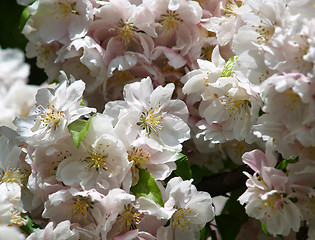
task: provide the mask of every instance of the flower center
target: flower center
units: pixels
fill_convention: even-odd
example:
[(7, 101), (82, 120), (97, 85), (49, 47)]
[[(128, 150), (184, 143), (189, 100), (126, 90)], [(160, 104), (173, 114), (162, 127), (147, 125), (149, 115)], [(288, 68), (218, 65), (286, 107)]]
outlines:
[(132, 168), (140, 168), (144, 163), (148, 162), (149, 158), (149, 154), (144, 152), (145, 151), (141, 148), (137, 148), (133, 147), (129, 152), (128, 150), (128, 159), (130, 162), (133, 161), (133, 164)]
[[(250, 101), (246, 100), (236, 100), (233, 98), (226, 95), (225, 94), (225, 98), (223, 98), (220, 100), (224, 107), (224, 111), (225, 110), (230, 112), (229, 116), (232, 117), (235, 112), (238, 111), (242, 109), (247, 109), (251, 107), (251, 105)], [(235, 116), (234, 119), (235, 121)]]
[(158, 115), (157, 111), (153, 111), (152, 107), (149, 111), (143, 111), (140, 117), (140, 121), (136, 124), (146, 130), (146, 132), (149, 136), (153, 130), (157, 135), (158, 133), (157, 131), (162, 129), (164, 127), (162, 122), (163, 118), (163, 114)]
[(10, 225), (15, 225), (20, 227), (21, 226), (25, 225), (27, 222), (27, 220), (23, 218), (22, 219), (21, 213), (22, 212), (18, 210), (14, 210), (11, 214)]
[(93, 208), (93, 203), (88, 197), (84, 197), (80, 196), (78, 198), (74, 198), (73, 201), (73, 205), (66, 207), (71, 209), (69, 213), (70, 214), (78, 221), (83, 220), (81, 219), (87, 220), (87, 216), (88, 210)]
[(0, 182), (4, 182), (8, 183), (10, 182), (14, 182), (18, 184), (22, 187), (23, 185), (23, 183), (27, 177), (27, 175), (22, 171), (18, 168), (8, 168), (7, 170), (3, 170), (1, 174), (0, 175)]
[(236, 16), (235, 10), (237, 10), (240, 6), (241, 8), (242, 2), (243, 1), (239, 1), (229, 0), (225, 5), (223, 9), (222, 7), (222, 11), (226, 12), (225, 13), (224, 15), (226, 16), (230, 16), (232, 15)]
[(54, 3), (53, 11), (51, 12), (49, 8), (48, 11), (49, 12), (51, 17), (55, 17), (57, 19), (61, 19), (65, 21), (67, 24), (70, 14), (74, 14), (79, 15), (79, 13), (75, 10), (76, 2), (73, 2), (73, 3), (69, 0), (59, 0), (59, 1)]
[(187, 217), (191, 212), (190, 208), (184, 209), (186, 208), (180, 208), (173, 214), (172, 219), (172, 224), (173, 228), (177, 227), (178, 228), (183, 232), (184, 231), (187, 229), (190, 229), (190, 223), (191, 223)]
[(140, 223), (141, 219), (140, 215), (141, 215), (134, 207), (132, 204), (128, 204), (127, 207), (125, 204), (124, 209), (124, 210), (119, 213), (117, 218), (117, 222), (119, 225), (119, 232), (127, 230), (126, 231), (137, 229), (137, 225)]
[(282, 194), (277, 193), (273, 193), (271, 196), (270, 194), (266, 200), (263, 200), (264, 206), (269, 207), (273, 209), (283, 208), (282, 207), (284, 206), (284, 202)]
[[(96, 171), (97, 171), (101, 170), (99, 169), (108, 170), (108, 168), (106, 162), (107, 157), (108, 159), (108, 154), (105, 150), (101, 150), (102, 143), (98, 146), (98, 150), (95, 151), (93, 148), (89, 153), (89, 156), (84, 159), (85, 162), (88, 163), (90, 169), (96, 169)], [(109, 146), (108, 144), (107, 147)]]
[(283, 96), (283, 100), (282, 100), (284, 104), (284, 107), (291, 111), (298, 110), (299, 110), (302, 103), (302, 102), (298, 94), (294, 93), (291, 89), (283, 93), (280, 94)]
[[(41, 118), (40, 121), (44, 127), (52, 128), (55, 130), (56, 128), (59, 124), (61, 120), (64, 115), (64, 113), (65, 112), (61, 111), (60, 112), (56, 110), (54, 105), (53, 105), (48, 104), (44, 107), (40, 105), (37, 108), (36, 113), (39, 113)], [(31, 129), (34, 130), (34, 129), (35, 128)]]
[(167, 10), (167, 12), (166, 14), (162, 14), (159, 22), (164, 30), (165, 30), (166, 34), (175, 33), (173, 32), (178, 30), (178, 25), (182, 24), (183, 22), (184, 21), (177, 17), (180, 15), (178, 14), (174, 11)]
[(125, 22), (121, 19), (120, 18), (120, 22), (119, 26), (114, 28), (114, 30), (118, 31), (115, 33), (117, 34), (116, 39), (120, 40), (122, 42), (122, 46), (125, 48), (128, 48), (132, 40), (137, 40), (138, 38), (136, 34), (135, 33), (139, 31), (138, 28), (133, 25), (133, 23), (129, 23)]

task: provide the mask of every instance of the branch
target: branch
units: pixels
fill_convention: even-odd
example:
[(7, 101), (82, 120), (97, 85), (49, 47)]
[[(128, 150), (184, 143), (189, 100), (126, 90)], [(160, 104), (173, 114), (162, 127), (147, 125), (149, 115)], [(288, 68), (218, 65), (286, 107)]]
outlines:
[(248, 178), (243, 174), (243, 171), (250, 172), (248, 173), (253, 174), (253, 170), (248, 167), (247, 165), (243, 165), (229, 172), (220, 173), (212, 175), (208, 177), (204, 177), (202, 181), (196, 185), (197, 189), (200, 191), (205, 191), (209, 193), (210, 193), (211, 197), (213, 197), (221, 195), (225, 195), (230, 192), (237, 189), (241, 188), (245, 186), (245, 183)]

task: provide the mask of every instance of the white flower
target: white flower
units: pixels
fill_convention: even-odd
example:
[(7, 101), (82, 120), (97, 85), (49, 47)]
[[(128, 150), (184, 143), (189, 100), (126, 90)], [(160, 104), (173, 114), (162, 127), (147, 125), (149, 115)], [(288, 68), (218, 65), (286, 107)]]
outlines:
[(214, 208), (212, 205), (212, 200), (210, 195), (205, 192), (197, 191), (196, 187), (191, 184), (192, 180), (188, 181), (183, 181), (179, 176), (170, 180), (165, 190), (164, 196), (166, 199), (164, 206), (165, 210), (173, 212), (169, 225), (165, 227), (161, 227), (158, 231), (157, 236), (158, 239), (185, 239), (190, 240), (195, 239), (199, 239), (199, 233), (206, 223), (213, 219), (214, 215)]
[(192, 71), (187, 73), (181, 80), (184, 84), (182, 89), (183, 93), (188, 94), (200, 94), (203, 100), (207, 100), (210, 94), (209, 93), (210, 89), (208, 87), (210, 83), (214, 83), (217, 79), (221, 77), (223, 68), (224, 68), (226, 62), (221, 56), (219, 52), (219, 48), (217, 45), (213, 50), (211, 58), (212, 61), (203, 60), (199, 59), (197, 60), (199, 67), (198, 69)]
[(34, 232), (27, 237), (27, 240), (65, 240), (63, 239), (72, 240), (77, 240), (79, 239), (79, 235), (76, 229), (71, 230), (71, 224), (69, 220), (64, 220), (66, 221), (61, 222), (54, 227), (54, 226), (53, 222), (49, 222), (44, 229), (38, 230)]
[(59, 164), (55, 177), (66, 185), (74, 187), (80, 187), (85, 190), (96, 189), (102, 193), (107, 194), (110, 189), (116, 188), (120, 187), (131, 166), (128, 160), (127, 151), (120, 140), (114, 133), (110, 117), (100, 114), (92, 118), (89, 129), (85, 137), (81, 143), (79, 151), (75, 154), (67, 157)]
[(4, 89), (3, 93), (0, 89), (1, 94), (0, 97), (0, 109), (1, 113), (0, 120), (0, 126), (7, 126), (11, 128), (16, 128), (12, 121), (17, 117), (24, 117), (28, 115), (31, 108), (35, 102), (35, 95), (38, 89), (38, 86), (28, 85), (24, 83), (26, 82), (18, 80), (13, 83), (8, 90)]
[(158, 86), (154, 91), (151, 80), (149, 77), (137, 82), (126, 85), (124, 89), (124, 97), (125, 101), (116, 101), (106, 104), (104, 113), (119, 119), (127, 124), (132, 124), (132, 130), (129, 134), (137, 134), (145, 138), (145, 142), (152, 148), (159, 150), (166, 149), (172, 151), (180, 151), (182, 147), (181, 143), (189, 138), (190, 132), (188, 125), (186, 123), (188, 116), (188, 111), (184, 102), (180, 100), (170, 100), (174, 89), (174, 84), (168, 84), (164, 87)]
[(60, 79), (65, 80), (55, 89), (50, 89), (48, 88), (40, 89), (36, 95), (36, 104), (30, 112), (29, 116), (25, 118), (16, 118), (14, 121), (21, 140), (31, 145), (36, 146), (56, 142), (65, 135), (66, 127), (81, 116), (89, 113), (95, 111), (95, 109), (86, 107), (80, 105), (85, 85), (81, 80), (76, 81), (69, 86), (67, 86), (67, 78), (62, 72)]
[(77, 38), (83, 37), (86, 33), (93, 16), (92, 7), (92, 3), (88, 0), (38, 0), (28, 7), (29, 12), (32, 15), (27, 22), (22, 32), (30, 41), (34, 42), (39, 41), (43, 43), (50, 43), (55, 40), (56, 40), (62, 43), (66, 43), (70, 40)]
[[(254, 91), (250, 84), (241, 82), (235, 77), (221, 77), (214, 83), (209, 84), (210, 94), (212, 91), (212, 97), (207, 101), (202, 101), (199, 108), (200, 115), (205, 118), (208, 124), (217, 124), (221, 126), (223, 134), (227, 140), (231, 140), (235, 139), (239, 141), (245, 140), (248, 143), (252, 143), (255, 139), (251, 131), (251, 127), (255, 124), (258, 118), (258, 114), (261, 103), (261, 100), (257, 92)], [(217, 139), (210, 138), (211, 142)]]
[(200, 238), (199, 234), (201, 229), (205, 226), (206, 223), (213, 219), (214, 215), (214, 208), (212, 205), (212, 199), (209, 193), (198, 191), (194, 185), (191, 184), (192, 180), (183, 181), (180, 177), (175, 177), (169, 181), (165, 190), (162, 190), (162, 194), (164, 202), (164, 207), (160, 206), (152, 200), (142, 197), (137, 200), (139, 212), (154, 216), (155, 216), (159, 219), (169, 220), (166, 224), (158, 229), (157, 234), (157, 239), (168, 240), (177, 239), (175, 240), (184, 239), (191, 240)]
[(70, 188), (66, 190), (60, 190), (54, 193), (49, 195), (49, 199), (45, 203), (43, 212), (41, 217), (50, 219), (55, 224), (61, 223), (68, 219), (72, 223), (78, 223), (73, 225), (73, 229), (74, 227), (80, 234), (80, 239), (82, 239), (82, 235), (86, 235), (85, 239), (95, 239), (98, 233), (99, 232), (95, 231), (98, 224), (102, 217), (106, 214), (106, 210), (104, 205), (102, 204), (102, 200), (105, 196), (101, 194), (94, 190), (90, 191), (79, 191), (73, 188)]
[(26, 63), (24, 61), (24, 55), (22, 51), (18, 49), (1, 49), (1, 46), (0, 49), (0, 86), (4, 85), (7, 89), (17, 81), (21, 81), (26, 82), (26, 80), (30, 72), (30, 66)]
[(295, 141), (298, 141), (306, 147), (315, 145), (314, 136), (315, 136), (314, 119), (315, 102), (312, 96), (314, 96), (314, 80), (302, 74), (296, 73), (291, 73), (289, 74), (274, 75), (265, 81), (261, 86), (262, 93), (265, 103), (262, 109), (265, 113), (258, 120), (258, 124), (253, 127), (255, 134), (259, 137), (270, 137), (275, 138), (279, 151), (287, 156), (290, 155), (293, 149), (287, 149), (287, 145), (296, 145)]
[(265, 224), (269, 233), (274, 235), (279, 234), (287, 236), (292, 228), (296, 233), (299, 229), (302, 216), (298, 207), (293, 203), (291, 199), (294, 195), (290, 189), (287, 175), (280, 170), (273, 167), (276, 163), (276, 160), (267, 147), (266, 155), (259, 150), (256, 150), (243, 154), (243, 162), (251, 167), (255, 172), (253, 176), (246, 172), (243, 173), (249, 178), (245, 184), (248, 188), (238, 199), (242, 205), (246, 203), (245, 210), (249, 216), (260, 220)]
[(26, 239), (25, 236), (18, 227), (5, 225), (6, 224), (0, 224), (0, 240), (24, 240)]

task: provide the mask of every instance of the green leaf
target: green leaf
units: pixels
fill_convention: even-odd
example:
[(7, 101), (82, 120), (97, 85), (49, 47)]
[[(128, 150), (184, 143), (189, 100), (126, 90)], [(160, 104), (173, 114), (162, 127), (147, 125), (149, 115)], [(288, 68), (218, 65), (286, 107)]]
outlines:
[(145, 197), (154, 201), (163, 207), (164, 205), (161, 192), (154, 178), (151, 174), (151, 173), (144, 169), (139, 169), (139, 180), (137, 184), (130, 189), (133, 194), (134, 194), (138, 197)]
[(196, 165), (192, 165), (191, 167), (192, 177), (194, 179), (193, 184), (195, 185), (201, 182), (202, 179), (204, 175), (203, 170), (200, 166)]
[(225, 65), (222, 71), (221, 77), (230, 77), (233, 72), (232, 70), (235, 64), (238, 57), (239, 56), (234, 56), (230, 58)]
[(27, 221), (26, 225), (21, 226), (20, 229), (26, 233), (28, 235), (41, 229), (41, 227), (33, 222), (33, 220), (28, 215), (24, 217)]
[(89, 119), (88, 120), (80, 119), (79, 119), (75, 121), (68, 125), (68, 129), (72, 137), (76, 147), (79, 148), (81, 142), (88, 131), (90, 124), (91, 121), (95, 114)]
[(280, 162), (280, 163), (275, 167), (280, 170), (285, 171), (288, 164), (292, 164), (298, 162), (299, 159), (297, 158), (293, 159), (289, 158), (287, 159), (285, 159)]
[(188, 157), (185, 155), (181, 153), (178, 153), (178, 158), (175, 163), (176, 163), (177, 167), (177, 168), (174, 172), (175, 175), (180, 177), (184, 180), (188, 180), (192, 178), (192, 172), (189, 165), (188, 161)]
[(261, 226), (263, 231), (267, 236), (271, 236), (271, 235), (268, 231), (266, 225), (262, 222), (261, 221)]
[(200, 234), (200, 240), (207, 240), (211, 235), (211, 230), (209, 224), (207, 224), (201, 229)]
[(25, 7), (21, 15), (20, 20), (20, 26), (19, 24), (20, 31), (22, 31), (26, 23), (31, 16), (31, 15), (28, 10), (28, 7)]

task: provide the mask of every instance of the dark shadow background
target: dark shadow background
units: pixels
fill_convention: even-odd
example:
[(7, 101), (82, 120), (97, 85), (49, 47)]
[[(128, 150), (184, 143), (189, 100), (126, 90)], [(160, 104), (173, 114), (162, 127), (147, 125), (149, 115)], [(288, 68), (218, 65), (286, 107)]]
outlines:
[[(21, 14), (25, 7), (23, 6), (19, 6), (16, 2), (16, 0), (0, 0), (0, 45), (2, 49), (9, 48), (18, 48), (24, 51), (27, 41), (27, 39), (20, 32), (19, 26), (20, 24), (20, 18)], [(46, 75), (42, 69), (37, 68), (35, 58), (31, 59), (26, 58), (25, 61), (31, 65), (31, 72), (29, 78), (29, 83), (39, 85), (47, 79)]]

